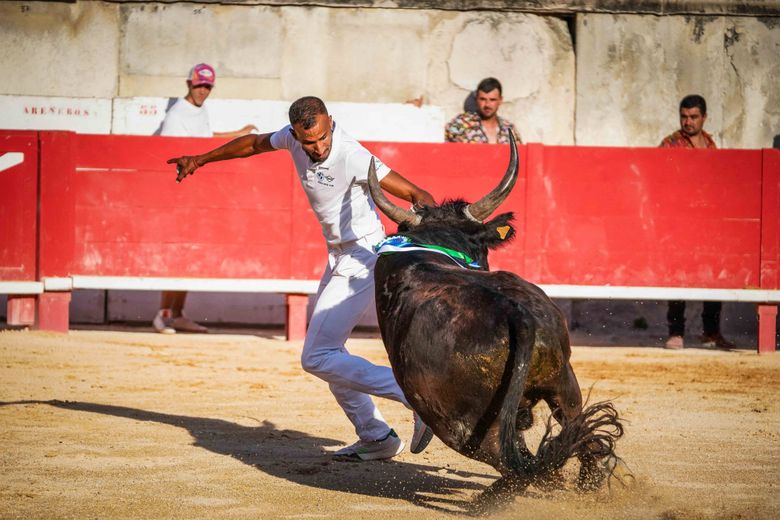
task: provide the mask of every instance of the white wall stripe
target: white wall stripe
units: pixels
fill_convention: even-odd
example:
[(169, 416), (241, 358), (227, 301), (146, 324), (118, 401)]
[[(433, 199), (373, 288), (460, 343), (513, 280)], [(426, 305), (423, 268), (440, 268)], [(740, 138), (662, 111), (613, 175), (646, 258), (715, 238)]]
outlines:
[(24, 161), (24, 153), (20, 152), (5, 152), (0, 158), (0, 172), (8, 169), (23, 163)]
[(0, 294), (18, 295), (35, 294), (41, 294), (44, 290), (44, 284), (41, 282), (7, 281), (0, 281)]

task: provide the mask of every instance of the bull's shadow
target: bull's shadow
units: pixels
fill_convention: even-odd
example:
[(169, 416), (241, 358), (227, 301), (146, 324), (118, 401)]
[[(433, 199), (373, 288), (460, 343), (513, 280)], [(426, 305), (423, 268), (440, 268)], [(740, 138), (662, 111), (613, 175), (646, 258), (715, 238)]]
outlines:
[[(193, 445), (221, 455), (226, 455), (266, 473), (299, 484), (324, 489), (386, 498), (401, 499), (419, 506), (450, 513), (468, 512), (470, 499), (462, 492), (481, 491), (485, 486), (466, 480), (471, 478), (490, 479), (493, 475), (456, 471), (448, 472), (460, 478), (439, 474), (439, 467), (397, 461), (345, 462), (335, 461), (320, 448), (340, 444), (338, 440), (308, 435), (304, 432), (287, 429), (278, 429), (272, 422), (265, 420), (258, 426), (247, 426), (219, 419), (169, 414), (127, 407), (85, 402), (51, 400), (2, 402), (0, 406), (39, 404), (80, 412), (87, 412), (170, 425), (186, 429), (193, 439)], [(291, 457), (291, 451), (300, 455)], [(436, 494), (431, 497), (424, 494)]]

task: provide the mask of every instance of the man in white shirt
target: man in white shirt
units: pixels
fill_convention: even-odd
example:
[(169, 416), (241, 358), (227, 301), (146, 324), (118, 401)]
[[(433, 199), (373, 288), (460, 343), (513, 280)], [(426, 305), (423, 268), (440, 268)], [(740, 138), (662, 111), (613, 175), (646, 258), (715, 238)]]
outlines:
[[(187, 80), (188, 94), (184, 97), (179, 99), (168, 111), (163, 122), (160, 135), (182, 137), (224, 137), (231, 138), (245, 135), (258, 128), (250, 124), (237, 131), (229, 132), (212, 132), (207, 109), (203, 106), (215, 85), (216, 76), (213, 67), (203, 62), (192, 67)], [(153, 320), (153, 326), (157, 332), (171, 334), (177, 331), (206, 333), (207, 329), (191, 320), (183, 312), (187, 291), (162, 291), (160, 308)]]
[[(387, 459), (403, 451), (404, 444), (387, 424), (369, 395), (393, 399), (410, 408), (389, 367), (380, 367), (349, 353), (343, 344), (374, 297), (373, 269), (377, 259), (372, 247), (384, 238), (384, 230), (368, 191), (367, 174), (372, 156), (364, 147), (340, 128), (329, 115), (323, 102), (317, 97), (304, 97), (294, 102), (289, 109), (290, 124), (277, 132), (240, 137), (205, 154), (171, 159), (167, 163), (177, 165), (177, 183), (207, 163), (285, 149), (291, 154), (301, 183), (313, 210), (319, 221), (328, 246), (328, 264), (322, 279), (304, 343), (301, 360), (304, 369), (329, 383), (330, 390), (354, 426), (359, 439), (356, 443), (336, 451), (334, 456), (359, 460)], [(377, 175), (383, 188), (392, 194), (417, 205), (435, 205), (431, 195), (375, 159)], [(428, 445), (433, 433), (414, 413), (415, 428), (409, 451), (419, 453)]]

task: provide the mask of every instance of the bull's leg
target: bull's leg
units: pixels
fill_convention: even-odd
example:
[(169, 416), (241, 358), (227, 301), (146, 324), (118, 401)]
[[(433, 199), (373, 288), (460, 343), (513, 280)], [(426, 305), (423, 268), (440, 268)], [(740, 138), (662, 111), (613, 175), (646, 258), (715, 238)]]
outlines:
[(538, 403), (538, 399), (530, 400), (526, 397), (524, 397), (519, 406), (516, 418), (516, 429), (521, 432), (529, 429), (533, 423), (533, 417), (532, 408)]
[[(607, 477), (610, 486), (614, 480), (625, 487), (632, 485), (635, 479), (633, 475), (622, 459), (613, 453), (606, 456), (596, 454), (602, 450), (598, 443), (588, 443), (576, 454), (581, 465), (577, 484), (580, 489), (586, 491), (598, 489)], [(545, 399), (553, 412), (554, 418), (563, 426), (569, 421), (575, 420), (583, 411), (582, 395), (575, 375), (570, 365), (563, 372), (558, 391)]]
[(517, 495), (525, 491), (529, 482), (512, 476), (502, 476), (477, 496), (468, 506), (468, 513), (473, 516), (483, 516), (488, 515), (505, 506), (511, 503)]
[[(569, 421), (573, 420), (582, 413), (582, 396), (577, 379), (570, 365), (567, 364), (561, 375), (561, 380), (556, 392), (546, 397), (545, 400), (552, 411), (554, 417), (562, 427)], [(595, 446), (584, 445), (577, 455), (580, 465), (580, 470), (577, 485), (581, 490), (591, 490), (599, 487), (603, 479), (603, 474), (600, 470), (598, 460), (592, 453)]]

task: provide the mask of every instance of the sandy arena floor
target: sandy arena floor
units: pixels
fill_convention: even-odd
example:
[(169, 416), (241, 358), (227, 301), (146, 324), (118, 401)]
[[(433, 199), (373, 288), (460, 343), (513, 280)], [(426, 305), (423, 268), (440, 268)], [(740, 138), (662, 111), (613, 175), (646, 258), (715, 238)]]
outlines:
[[(0, 337), (0, 518), (452, 518), (497, 477), (492, 469), (458, 455), (436, 440), (420, 456), (405, 452), (392, 462), (349, 463), (332, 461), (327, 453), (355, 436), (324, 384), (299, 368), (300, 343), (287, 343), (266, 333), (162, 336), (150, 333), (111, 331), (74, 331), (67, 335), (5, 330)], [(493, 518), (664, 519), (776, 518), (780, 509), (780, 354), (760, 356), (750, 351), (721, 352), (696, 349), (674, 352), (656, 348), (575, 347), (572, 362), (583, 389), (595, 384), (592, 400), (613, 399), (629, 424), (618, 450), (639, 478), (635, 489), (581, 495), (572, 490), (545, 492), (532, 488), (503, 509), (489, 515)], [(412, 433), (411, 415), (398, 403), (381, 401), (382, 412), (404, 439)], [(353, 339), (348, 346), (354, 352), (386, 365), (383, 347), (377, 339)], [(538, 420), (531, 437), (542, 429)], [(573, 477), (576, 463), (566, 471)]]

